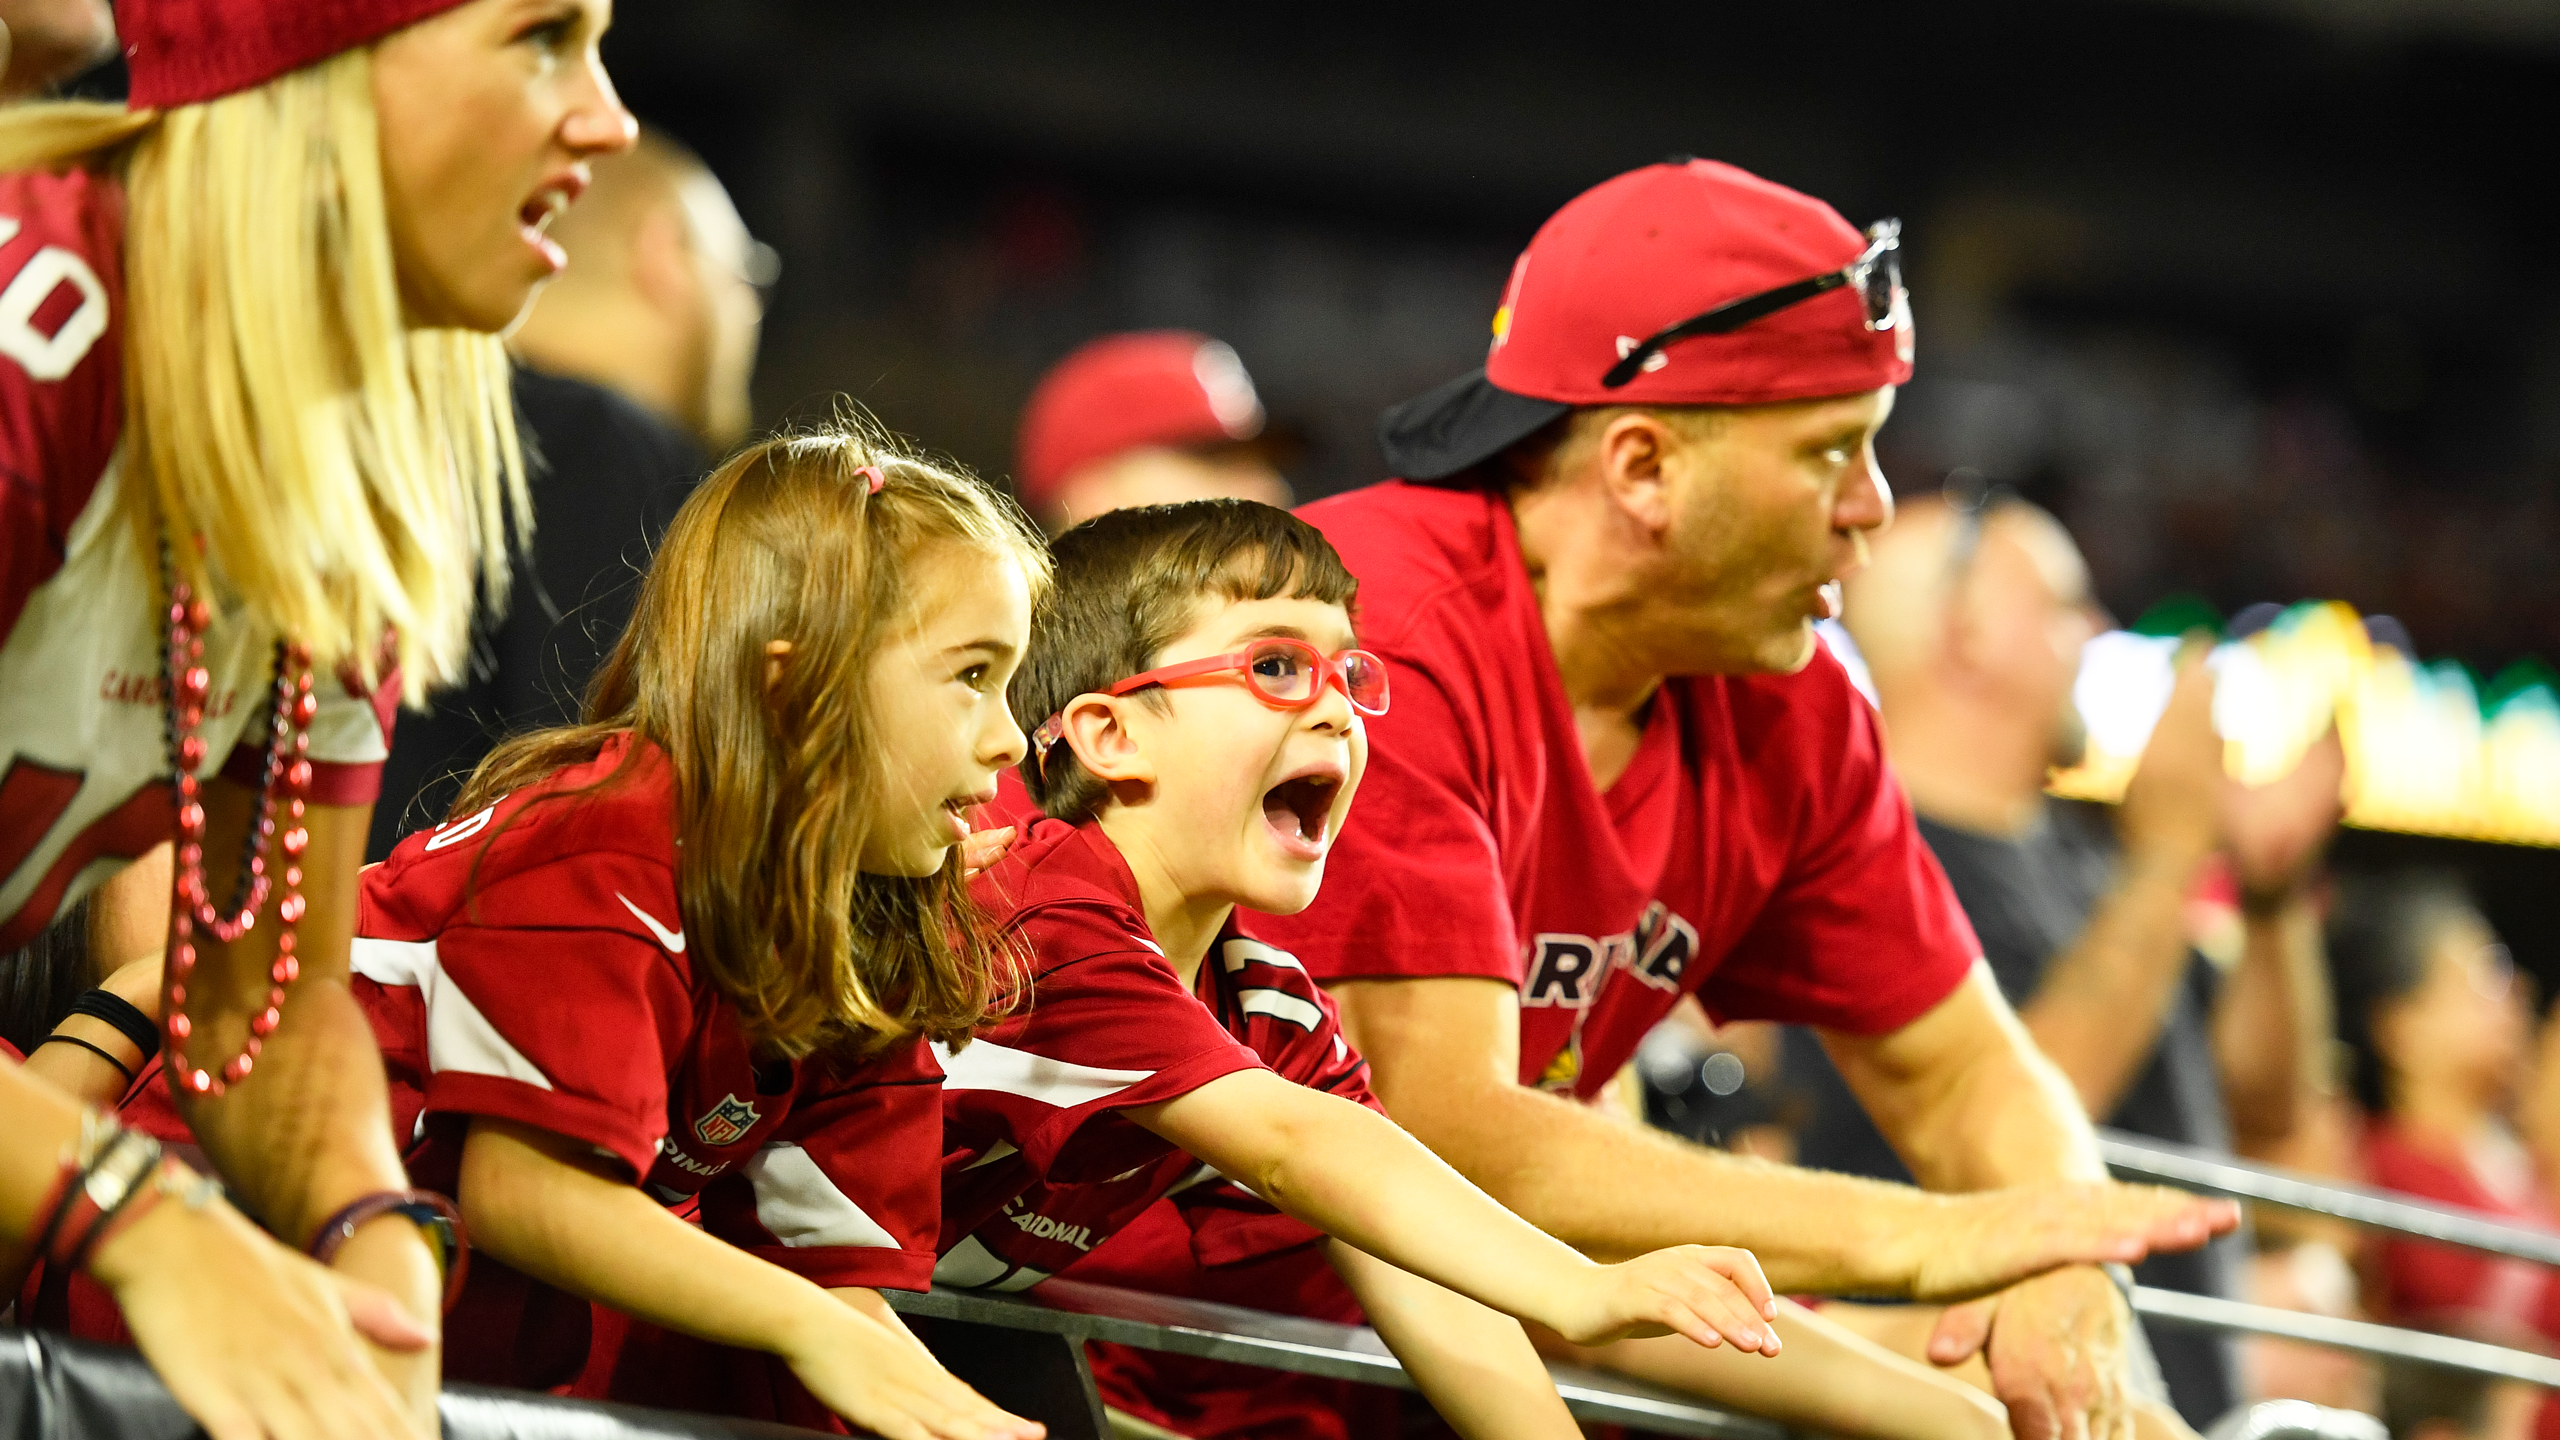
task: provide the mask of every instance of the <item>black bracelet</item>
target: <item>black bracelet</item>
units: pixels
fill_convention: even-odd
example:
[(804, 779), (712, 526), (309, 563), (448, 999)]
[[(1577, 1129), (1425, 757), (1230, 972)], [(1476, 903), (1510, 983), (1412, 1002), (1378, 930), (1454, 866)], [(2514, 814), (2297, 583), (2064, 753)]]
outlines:
[(89, 1051), (115, 1068), (125, 1077), (129, 1089), (136, 1077), (136, 1072), (101, 1047), (79, 1037), (52, 1033), (37, 1043), (37, 1049), (48, 1043), (69, 1043)]
[(92, 988), (75, 999), (70, 1013), (99, 1019), (109, 1024), (134, 1043), (146, 1061), (157, 1054), (162, 1043), (160, 1027), (135, 1005), (105, 988)]

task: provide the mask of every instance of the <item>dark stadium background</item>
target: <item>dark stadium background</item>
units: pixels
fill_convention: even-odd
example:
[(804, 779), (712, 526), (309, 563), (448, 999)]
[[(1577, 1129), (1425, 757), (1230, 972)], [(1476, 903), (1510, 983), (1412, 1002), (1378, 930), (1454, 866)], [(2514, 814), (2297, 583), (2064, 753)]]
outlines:
[[(1378, 408), (1478, 362), (1505, 268), (1543, 215), (1588, 183), (1675, 152), (1725, 158), (1833, 201), (1855, 222), (1902, 216), (1922, 355), (1887, 439), (1887, 471), (1904, 491), (1927, 491), (1957, 464), (2012, 482), (2072, 523), (2120, 617), (2188, 592), (2223, 608), (2323, 596), (2403, 619), (2425, 657), (2458, 656), (2487, 678), (2560, 648), (2560, 264), (2560, 9), (2543, 0), (2159, 0), (2072, 4), (1452, 5), (903, 4), (623, 0), (607, 56), (634, 110), (702, 150), (785, 261), (756, 386), (762, 420), (812, 413), (839, 390), (991, 475), (1009, 470), (1011, 418), (1042, 367), (1103, 329), (1181, 324), (1236, 345), (1279, 422), (1304, 441), (1292, 476), (1309, 497), (1380, 477), (1369, 434)], [(2559, 858), (2548, 852), (2349, 833), (2345, 859), (2461, 864), (2549, 995), (2560, 980)]]

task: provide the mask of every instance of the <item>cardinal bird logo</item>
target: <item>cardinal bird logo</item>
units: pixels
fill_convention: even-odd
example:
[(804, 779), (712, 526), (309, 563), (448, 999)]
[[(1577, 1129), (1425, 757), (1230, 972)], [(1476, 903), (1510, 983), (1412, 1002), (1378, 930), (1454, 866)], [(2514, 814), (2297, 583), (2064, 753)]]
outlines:
[(733, 1094), (727, 1094), (713, 1109), (698, 1120), (695, 1127), (696, 1134), (706, 1146), (721, 1147), (731, 1145), (749, 1132), (760, 1120), (759, 1112), (750, 1104), (741, 1100)]

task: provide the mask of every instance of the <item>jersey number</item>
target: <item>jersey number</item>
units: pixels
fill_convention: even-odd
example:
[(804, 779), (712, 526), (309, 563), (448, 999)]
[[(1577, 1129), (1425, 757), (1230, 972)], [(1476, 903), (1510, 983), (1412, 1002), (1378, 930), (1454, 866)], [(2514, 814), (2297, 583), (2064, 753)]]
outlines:
[[(33, 378), (44, 382), (62, 379), (82, 360), (109, 325), (106, 289), (86, 260), (70, 250), (48, 245), (34, 253), (0, 292), (0, 352), (16, 362)], [(74, 287), (82, 296), (76, 309), (48, 335), (35, 327), (34, 315), (65, 282)], [(0, 247), (15, 239), (23, 224), (17, 218), (0, 216)]]

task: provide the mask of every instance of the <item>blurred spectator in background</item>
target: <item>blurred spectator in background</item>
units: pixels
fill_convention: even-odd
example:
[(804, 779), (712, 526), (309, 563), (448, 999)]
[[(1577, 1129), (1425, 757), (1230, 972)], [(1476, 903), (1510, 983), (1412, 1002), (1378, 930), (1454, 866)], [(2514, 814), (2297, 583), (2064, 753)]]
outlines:
[(1025, 507), (1052, 534), (1114, 509), (1228, 496), (1286, 507), (1292, 496), (1265, 438), (1266, 416), (1250, 379), (1232, 347), (1206, 336), (1186, 331), (1150, 331), (1108, 336), (1080, 346), (1046, 373), (1034, 391), (1020, 421), (1016, 480)]
[(595, 163), (593, 183), (579, 203), (560, 215), (548, 232), (571, 256), (571, 266), (549, 286), (510, 342), (518, 358), (537, 371), (600, 384), (686, 430), (711, 455), (725, 454), (744, 438), (751, 424), (750, 383), (763, 312), (761, 292), (779, 276), (778, 256), (750, 235), (724, 188), (697, 155), (659, 131), (645, 129), (633, 151)]
[(2384, 1367), (2379, 1415), (2394, 1440), (2486, 1440), (2494, 1434), (2492, 1395), (2502, 1387), (2485, 1376), (2436, 1366), (2402, 1362)]
[[(2212, 719), (2212, 681), (2199, 656), (2189, 659), (2110, 833), (2087, 809), (2052, 805), (2043, 791), (2049, 767), (2077, 762), (2081, 738), (2072, 696), (2082, 646), (2103, 627), (2077, 546), (2044, 510), (1997, 493), (1915, 501), (1876, 543), (1872, 566), (1847, 581), (1844, 620), (1872, 674), (1889, 754), (2006, 997), (2093, 1118), (2157, 1139), (2229, 1151), (2235, 1127), (2282, 1134), (2319, 1086), (2329, 1022), (2317, 919), (2303, 882), (2339, 818), (2342, 753), (2326, 741), (2285, 781), (2250, 791), (2227, 779)], [(1812, 1115), (1799, 1140), (1803, 1164), (1899, 1180), (1909, 1176), (1806, 1031), (1797, 1034)], [(2179, 1413), (2202, 1430), (2242, 1401), (2235, 1349), (2226, 1339), (2192, 1329), (2147, 1325)], [(2187, 903), (2218, 848), (2228, 852), (2242, 890), (2247, 941), (2227, 978), (2189, 945)], [(2236, 1236), (2195, 1252), (2152, 1257), (2137, 1269), (2143, 1284), (2240, 1299), (2240, 1243)]]
[(117, 41), (107, 0), (0, 0), (0, 104), (39, 96), (113, 55)]
[(516, 402), (529, 453), (536, 528), (530, 566), (520, 556), (509, 613), (482, 628), (473, 682), (434, 698), (432, 713), (402, 719), (373, 814), (367, 857), (379, 861), (409, 831), (441, 821), (462, 780), (504, 733), (575, 720), (587, 680), (621, 635), (651, 543), (717, 454), (744, 438), (750, 419), (749, 384), (762, 310), (758, 290), (779, 268), (770, 250), (751, 239), (718, 181), (691, 152), (660, 134), (646, 130), (634, 150), (593, 161), (593, 184), (548, 232), (570, 255), (570, 266), (544, 290), (514, 337)]
[[(2340, 1029), (2354, 1052), (2356, 1092), (2369, 1111), (2362, 1156), (2372, 1184), (2548, 1229), (2556, 1220), (2533, 1156), (2509, 1122), (2529, 1075), (2531, 1006), (2508, 955), (2459, 882), (2448, 876), (2408, 873), (2342, 881), (2328, 929), (2338, 979)], [(2367, 1268), (2367, 1301), (2384, 1321), (2546, 1351), (2560, 1336), (2560, 1288), (2550, 1270), (2525, 1262), (2393, 1236), (2374, 1243)], [(2534, 1430), (2544, 1437), (2560, 1435), (2560, 1406), (2543, 1403)]]

